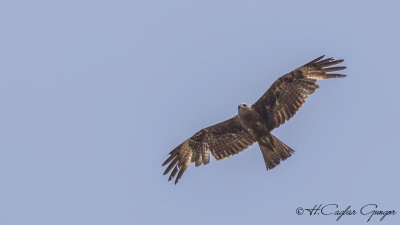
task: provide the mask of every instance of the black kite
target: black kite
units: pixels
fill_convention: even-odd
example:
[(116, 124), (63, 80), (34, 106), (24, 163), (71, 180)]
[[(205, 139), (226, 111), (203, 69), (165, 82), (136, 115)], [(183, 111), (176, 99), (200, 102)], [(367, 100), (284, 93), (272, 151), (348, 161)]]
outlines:
[(255, 142), (258, 142), (260, 148), (264, 159), (267, 170), (274, 168), (282, 161), (291, 156), (294, 151), (271, 134), (271, 130), (278, 127), (286, 121), (293, 117), (298, 110), (304, 103), (306, 98), (311, 94), (319, 87), (316, 83), (317, 80), (345, 77), (343, 74), (329, 73), (347, 68), (342, 66), (336, 67), (330, 67), (344, 61), (331, 58), (324, 59), (323, 55), (283, 76), (276, 80), (272, 85), (257, 102), (250, 106), (245, 104), (238, 105), (238, 115), (223, 122), (204, 128), (182, 143), (169, 153), (169, 157), (161, 166), (169, 164), (164, 173), (164, 176), (172, 170), (168, 180), (170, 180), (176, 176), (175, 185), (191, 162), (194, 162), (196, 167), (202, 164), (207, 165), (210, 160), (210, 152), (218, 160), (234, 155), (244, 150)]

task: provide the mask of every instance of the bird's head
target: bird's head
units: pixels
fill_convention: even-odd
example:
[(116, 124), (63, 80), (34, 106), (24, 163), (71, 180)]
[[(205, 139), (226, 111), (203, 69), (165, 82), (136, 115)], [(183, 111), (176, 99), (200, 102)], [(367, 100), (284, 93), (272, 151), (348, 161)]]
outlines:
[(238, 105), (238, 110), (241, 111), (239, 110), (250, 108), (250, 106), (246, 105), (248, 104), (242, 103)]

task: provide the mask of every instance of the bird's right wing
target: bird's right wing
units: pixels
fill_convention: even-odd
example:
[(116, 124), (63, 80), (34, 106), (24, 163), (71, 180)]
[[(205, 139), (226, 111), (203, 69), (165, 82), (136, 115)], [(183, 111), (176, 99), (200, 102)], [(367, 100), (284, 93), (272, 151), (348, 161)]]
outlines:
[(178, 173), (174, 184), (176, 184), (188, 167), (191, 162), (195, 162), (195, 166), (198, 166), (202, 164), (208, 164), (210, 159), (210, 151), (217, 161), (238, 153), (242, 151), (255, 142), (247, 131), (244, 130), (241, 125), (238, 116), (237, 116), (225, 121), (203, 129), (182, 143), (169, 153), (170, 155), (168, 159), (161, 165), (164, 166), (169, 164), (164, 173), (164, 176), (173, 169), (169, 177), (169, 181)]

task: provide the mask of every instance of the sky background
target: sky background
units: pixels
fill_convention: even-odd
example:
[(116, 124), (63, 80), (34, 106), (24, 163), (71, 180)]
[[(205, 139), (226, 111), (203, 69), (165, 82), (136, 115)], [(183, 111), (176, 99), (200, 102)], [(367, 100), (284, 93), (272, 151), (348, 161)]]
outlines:
[[(0, 224), (6, 225), (217, 224), (338, 224), (335, 216), (296, 215), (297, 207), (311, 208), (317, 204), (337, 203), (342, 211), (350, 205), (357, 210), (365, 204), (374, 203), (382, 210), (400, 210), (399, 154), (400, 75), (398, 71), (400, 44), (399, 1), (159, 1), (1, 1), (0, 9)], [(319, 81), (320, 87), (307, 101), (294, 118), (272, 133), (297, 152), (274, 169), (267, 172), (257, 144), (238, 155), (218, 162), (213, 157), (209, 165), (196, 168), (192, 164), (177, 185), (167, 181), (161, 165), (171, 150), (200, 129), (235, 116), (239, 102), (254, 103), (278, 77), (323, 54), (345, 60), (347, 78)], [(339, 223), (366, 224), (367, 216), (358, 215), (342, 217)], [(369, 223), (400, 224), (400, 213), (380, 221), (377, 216)]]

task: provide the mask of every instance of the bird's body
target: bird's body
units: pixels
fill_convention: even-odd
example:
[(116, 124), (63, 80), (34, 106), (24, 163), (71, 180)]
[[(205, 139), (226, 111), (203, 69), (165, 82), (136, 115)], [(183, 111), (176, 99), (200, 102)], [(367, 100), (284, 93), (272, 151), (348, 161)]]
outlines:
[(343, 60), (335, 60), (331, 58), (320, 60), (325, 56), (321, 56), (283, 76), (276, 80), (260, 99), (251, 106), (243, 103), (238, 106), (238, 115), (225, 121), (203, 129), (198, 132), (171, 151), (170, 156), (163, 164), (163, 166), (169, 164), (164, 173), (164, 175), (168, 173), (172, 170), (169, 180), (176, 176), (175, 185), (191, 162), (194, 162), (196, 167), (202, 164), (208, 164), (210, 159), (210, 151), (217, 161), (238, 153), (242, 151), (255, 142), (258, 142), (267, 170), (275, 167), (292, 155), (294, 151), (271, 134), (272, 130), (278, 127), (293, 116), (304, 103), (305, 99), (319, 87), (315, 82), (318, 80), (343, 77), (346, 75), (327, 73), (334, 71), (342, 70), (347, 67), (329, 67), (343, 62)]
[(254, 140), (258, 140), (259, 138), (268, 134), (269, 132), (266, 123), (261, 122), (263, 121), (261, 116), (258, 112), (254, 110), (249, 106), (245, 104), (241, 104), (238, 108), (238, 115), (242, 128), (248, 132)]

